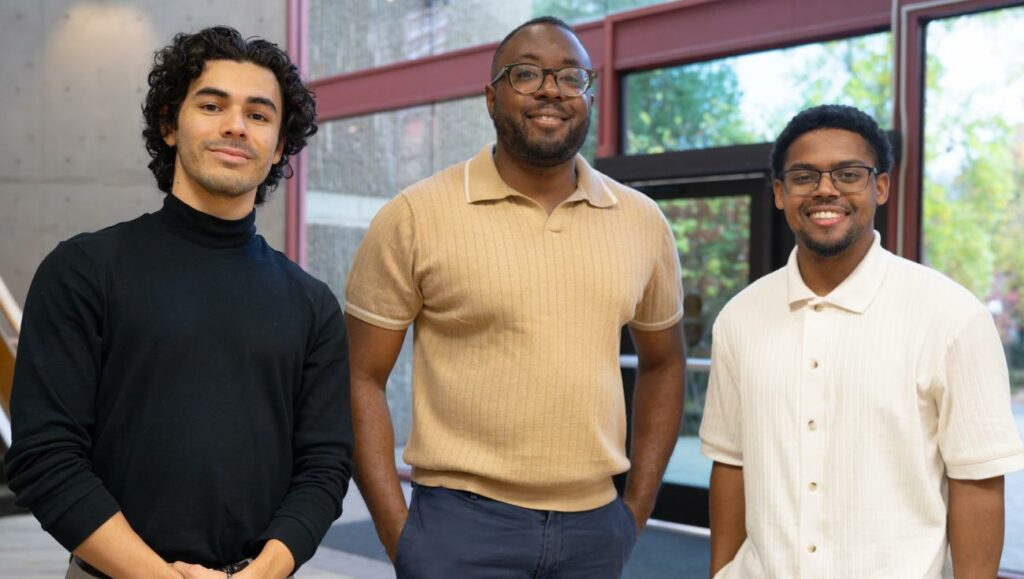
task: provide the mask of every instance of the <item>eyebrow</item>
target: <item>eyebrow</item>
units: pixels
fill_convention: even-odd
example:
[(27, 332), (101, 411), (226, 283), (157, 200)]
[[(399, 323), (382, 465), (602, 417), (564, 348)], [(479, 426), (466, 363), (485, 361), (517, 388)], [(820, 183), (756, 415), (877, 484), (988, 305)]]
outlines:
[[(197, 90), (192, 97), (194, 99), (203, 96), (211, 96), (224, 99), (230, 98), (230, 94), (223, 90), (213, 87), (204, 87)], [(246, 103), (262, 105), (268, 107), (276, 113), (277, 108), (273, 101), (265, 97), (255, 96), (251, 96), (246, 99)]]
[[(862, 159), (850, 159), (837, 162), (832, 165), (832, 169), (840, 168), (850, 166), (871, 166), (868, 162)], [(814, 170), (818, 170), (818, 166), (808, 163), (795, 163), (786, 169), (788, 170), (801, 170), (805, 169)]]
[[(520, 62), (524, 59), (539, 61), (542, 59), (537, 55), (529, 52), (518, 55), (514, 62)], [(584, 66), (577, 58), (567, 57), (562, 60), (562, 64), (568, 66)]]

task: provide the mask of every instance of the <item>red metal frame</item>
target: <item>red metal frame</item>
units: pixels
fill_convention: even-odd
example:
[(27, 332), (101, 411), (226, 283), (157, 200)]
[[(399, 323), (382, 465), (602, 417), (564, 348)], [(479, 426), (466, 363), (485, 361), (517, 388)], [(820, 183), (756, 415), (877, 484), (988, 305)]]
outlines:
[(925, 27), (931, 20), (1023, 4), (1020, 0), (952, 0), (943, 2), (914, 0), (897, 0), (894, 17), (894, 37), (896, 48), (895, 76), (898, 80), (895, 90), (895, 111), (894, 128), (902, 133), (904, 144), (899, 174), (902, 178), (902, 186), (893, 191), (890, 202), (892, 206), (891, 213), (895, 218), (889, 220), (888, 238), (895, 241), (896, 252), (911, 260), (920, 261), (922, 232), (924, 120), (926, 55), (925, 44)]
[[(285, 254), (302, 267), (306, 266), (305, 194), (306, 188), (306, 152), (304, 151), (291, 158), (290, 163), (294, 173), (293, 177), (286, 181), (286, 197)], [(305, 0), (289, 0), (287, 14), (287, 50), (301, 73), (304, 77), (308, 70), (307, 33), (307, 8)]]

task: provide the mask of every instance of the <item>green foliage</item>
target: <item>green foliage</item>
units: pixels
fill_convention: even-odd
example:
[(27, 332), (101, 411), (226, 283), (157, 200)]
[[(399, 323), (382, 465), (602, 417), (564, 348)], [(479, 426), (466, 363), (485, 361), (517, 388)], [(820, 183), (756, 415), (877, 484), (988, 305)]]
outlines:
[[(926, 97), (925, 171), (923, 225), (923, 245), (925, 262), (949, 275), (984, 301), (998, 303), (995, 320), (1007, 349), (1007, 354), (1017, 388), (1024, 373), (1024, 290), (1024, 126), (1011, 126), (1002, 115), (984, 110), (975, 100), (998, 88), (999, 82), (979, 77), (974, 91), (949, 91), (945, 79), (946, 71), (937, 57), (927, 59)], [(998, 11), (939, 21), (929, 25), (929, 45), (953, 41), (963, 25), (981, 26), (987, 34), (1002, 35), (1024, 23), (1024, 9)], [(1009, 62), (1008, 79), (1024, 71), (1024, 61)]]
[[(689, 199), (660, 200), (659, 205), (669, 221), (676, 239), (683, 271), (683, 283), (687, 293), (701, 296), (703, 300), (703, 318), (706, 338), (714, 318), (727, 301), (746, 286), (749, 274), (750, 198), (745, 196)], [(690, 356), (703, 357), (710, 356), (707, 339), (690, 351)]]
[(891, 34), (874, 34), (829, 42), (821, 44), (821, 54), (809, 62), (803, 79), (792, 79), (793, 83), (808, 87), (802, 92), (803, 100), (799, 110), (823, 104), (838, 103), (854, 106), (874, 117), (882, 127), (891, 127), (893, 94), (893, 82)]
[(719, 146), (752, 141), (753, 137), (746, 128), (740, 109), (741, 97), (735, 71), (729, 61), (717, 61), (684, 67), (668, 68), (630, 75), (627, 79), (626, 112), (627, 154), (650, 154), (668, 151)]

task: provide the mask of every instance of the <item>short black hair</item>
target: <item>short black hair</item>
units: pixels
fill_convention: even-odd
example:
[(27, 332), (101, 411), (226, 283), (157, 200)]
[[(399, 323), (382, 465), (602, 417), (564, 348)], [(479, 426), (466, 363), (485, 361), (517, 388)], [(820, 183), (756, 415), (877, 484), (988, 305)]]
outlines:
[(498, 45), (493, 56), (490, 77), (493, 78), (498, 72), (498, 65), (501, 56), (508, 42), (520, 31), (525, 28), (536, 25), (552, 25), (563, 29), (569, 32), (579, 41), (579, 37), (569, 24), (559, 18), (552, 16), (539, 16), (523, 23), (508, 33)]
[(255, 204), (260, 205), (265, 201), (269, 191), (273, 191), (281, 178), (291, 178), (292, 170), (288, 163), (290, 157), (300, 152), (306, 145), (307, 139), (317, 132), (315, 97), (302, 82), (297, 68), (282, 49), (272, 42), (259, 38), (243, 38), (237, 30), (226, 26), (215, 26), (192, 33), (181, 33), (175, 36), (171, 44), (157, 51), (154, 56), (154, 65), (148, 77), (149, 89), (143, 108), (145, 126), (143, 132), (146, 148), (152, 159), (148, 166), (156, 178), (160, 190), (170, 194), (174, 177), (176, 150), (164, 141), (166, 131), (176, 129), (179, 111), (191, 83), (202, 74), (208, 61), (221, 60), (250, 63), (266, 68), (274, 74), (280, 87), (283, 104), (282, 122), (279, 137), (284, 144), (281, 159), (273, 164), (266, 178), (257, 188)]
[(852, 106), (833, 104), (827, 104), (806, 109), (793, 117), (775, 141), (770, 155), (773, 178), (777, 179), (783, 171), (787, 152), (794, 141), (804, 134), (819, 129), (831, 128), (845, 130), (859, 134), (874, 152), (878, 171), (887, 174), (891, 169), (893, 162), (893, 149), (888, 137), (871, 116)]

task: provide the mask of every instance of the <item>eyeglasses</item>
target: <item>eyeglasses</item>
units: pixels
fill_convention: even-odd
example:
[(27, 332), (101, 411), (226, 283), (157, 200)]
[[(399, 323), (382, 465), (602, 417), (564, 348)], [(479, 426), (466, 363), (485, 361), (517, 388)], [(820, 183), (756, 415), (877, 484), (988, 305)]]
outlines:
[(596, 74), (593, 70), (576, 66), (568, 66), (556, 69), (550, 68), (543, 68), (537, 65), (529, 63), (513, 63), (504, 66), (489, 84), (494, 85), (506, 74), (510, 85), (517, 92), (524, 95), (532, 95), (541, 89), (548, 74), (552, 75), (561, 95), (565, 97), (580, 97), (589, 89)]
[(829, 170), (821, 171), (814, 169), (795, 169), (782, 172), (780, 176), (785, 192), (792, 195), (805, 196), (814, 193), (818, 188), (823, 175), (828, 174), (835, 190), (844, 194), (850, 194), (859, 193), (865, 190), (871, 176), (879, 173), (878, 168), (862, 166), (848, 166)]

